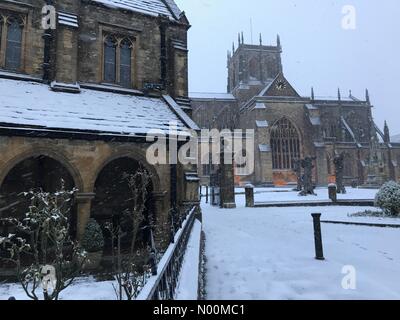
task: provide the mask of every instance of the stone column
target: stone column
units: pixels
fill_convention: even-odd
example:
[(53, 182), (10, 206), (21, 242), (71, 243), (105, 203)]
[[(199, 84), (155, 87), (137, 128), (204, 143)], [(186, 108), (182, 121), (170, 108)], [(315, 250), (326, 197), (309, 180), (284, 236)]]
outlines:
[(169, 213), (166, 205), (165, 204), (167, 193), (165, 192), (152, 192), (152, 199), (154, 205), (152, 209), (154, 210), (153, 215), (155, 221), (154, 230), (154, 238), (157, 250), (165, 249), (168, 245), (169, 236), (170, 232), (171, 224), (169, 220)]
[(249, 184), (245, 186), (245, 191), (246, 207), (254, 207), (254, 186), (250, 184)]
[(94, 199), (95, 195), (94, 193), (77, 193), (75, 198), (77, 203), (77, 238), (79, 242), (81, 240), (85, 230), (87, 224), (90, 218), (92, 200)]

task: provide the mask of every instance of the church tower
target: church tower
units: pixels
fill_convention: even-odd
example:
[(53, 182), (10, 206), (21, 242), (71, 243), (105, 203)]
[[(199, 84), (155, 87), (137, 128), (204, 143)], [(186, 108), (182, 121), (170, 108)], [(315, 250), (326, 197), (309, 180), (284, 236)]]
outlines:
[(259, 44), (245, 44), (243, 33), (238, 35), (238, 45), (236, 49), (233, 43), (232, 52), (228, 52), (227, 62), (228, 74), (228, 82), (227, 91), (233, 94), (241, 101), (256, 95), (264, 88), (266, 84), (270, 82), (278, 76), (282, 71), (282, 64), (281, 57), (282, 49), (279, 34), (277, 37), (276, 45), (264, 45), (260, 34)]

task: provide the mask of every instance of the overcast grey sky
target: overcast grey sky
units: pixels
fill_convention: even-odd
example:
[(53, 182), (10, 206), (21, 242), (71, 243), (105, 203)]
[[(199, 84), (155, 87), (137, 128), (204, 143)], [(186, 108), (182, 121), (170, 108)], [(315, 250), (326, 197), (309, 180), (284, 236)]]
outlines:
[[(190, 63), (189, 68), (190, 91), (207, 92), (226, 92), (226, 52), (232, 48), (232, 40), (237, 46), (237, 33), (243, 30), (246, 42), (251, 44), (250, 18), (253, 26), (253, 42), (258, 44), (258, 33), (263, 33), (264, 44), (276, 44), (276, 34), (280, 33), (283, 50), (283, 62), (284, 74), (301, 95), (310, 95), (310, 87), (314, 86), (316, 96), (336, 96), (338, 86), (342, 91), (342, 95), (347, 95), (350, 89), (356, 97), (365, 98), (365, 87), (369, 89), (372, 102), (375, 106), (374, 119), (381, 128), (385, 119), (388, 121), (392, 135), (400, 133), (400, 102), (396, 99), (399, 94), (400, 56), (400, 2), (396, 0), (276, 0), (175, 0), (180, 8), (185, 11), (192, 25), (189, 34)], [(356, 10), (356, 28), (352, 30), (342, 29), (342, 7), (351, 4)]]

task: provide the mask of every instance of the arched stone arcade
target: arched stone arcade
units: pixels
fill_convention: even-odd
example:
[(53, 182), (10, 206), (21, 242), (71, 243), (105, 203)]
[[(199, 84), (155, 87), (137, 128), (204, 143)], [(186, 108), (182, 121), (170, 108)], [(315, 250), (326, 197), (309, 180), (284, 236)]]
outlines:
[[(0, 207), (5, 209), (0, 214), (13, 214), (13, 210), (22, 212), (23, 210), (13, 206), (8, 210), (6, 207), (14, 203), (10, 200), (16, 192), (27, 191), (33, 187), (42, 187), (47, 190), (52, 191), (58, 187), (57, 182), (62, 178), (67, 182), (65, 187), (70, 188), (74, 187), (78, 189), (75, 199), (74, 213), (77, 221), (73, 221), (78, 239), (82, 236), (86, 225), (91, 215), (97, 211), (98, 206), (96, 184), (109, 166), (118, 168), (118, 162), (123, 161), (129, 170), (129, 166), (126, 162), (134, 164), (130, 167), (131, 171), (140, 164), (150, 173), (152, 178), (151, 201), (151, 206), (160, 223), (164, 223), (167, 217), (169, 202), (168, 192), (162, 190), (168, 190), (169, 182), (169, 170), (168, 166), (155, 167), (148, 164), (145, 157), (145, 148), (140, 145), (128, 144), (115, 144), (98, 141), (90, 146), (84, 141), (75, 141), (73, 145), (50, 139), (35, 139), (34, 145), (25, 143), (22, 138), (1, 138), (0, 143), (0, 151), (3, 155), (0, 161)], [(35, 172), (29, 175), (30, 170)], [(30, 177), (26, 181), (25, 177)], [(13, 143), (9, 143), (11, 139)]]

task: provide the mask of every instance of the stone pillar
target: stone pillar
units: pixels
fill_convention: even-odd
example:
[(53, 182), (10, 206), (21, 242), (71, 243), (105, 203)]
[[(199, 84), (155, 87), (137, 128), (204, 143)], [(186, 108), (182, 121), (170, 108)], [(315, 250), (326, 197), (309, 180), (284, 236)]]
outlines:
[(226, 141), (222, 139), (221, 141), (220, 160), (219, 173), (220, 171), (219, 177), (220, 199), (220, 204), (221, 208), (230, 209), (236, 208), (235, 197), (235, 183), (234, 178), (233, 155), (233, 145), (229, 145), (230, 142)]
[(246, 207), (254, 207), (254, 186), (250, 184), (249, 184), (245, 186), (245, 191)]
[(328, 186), (329, 198), (329, 199), (333, 201), (333, 202), (337, 202), (337, 188), (336, 184), (331, 184)]
[(153, 203), (154, 205), (152, 209), (154, 210), (153, 215), (155, 220), (154, 233), (154, 238), (157, 250), (165, 249), (168, 245), (169, 235), (170, 233), (171, 223), (168, 210), (165, 204), (167, 193), (165, 192), (153, 192), (152, 195)]
[(79, 242), (81, 240), (85, 230), (87, 224), (90, 218), (92, 200), (94, 199), (95, 195), (94, 193), (77, 193), (75, 198), (77, 203), (77, 238)]

